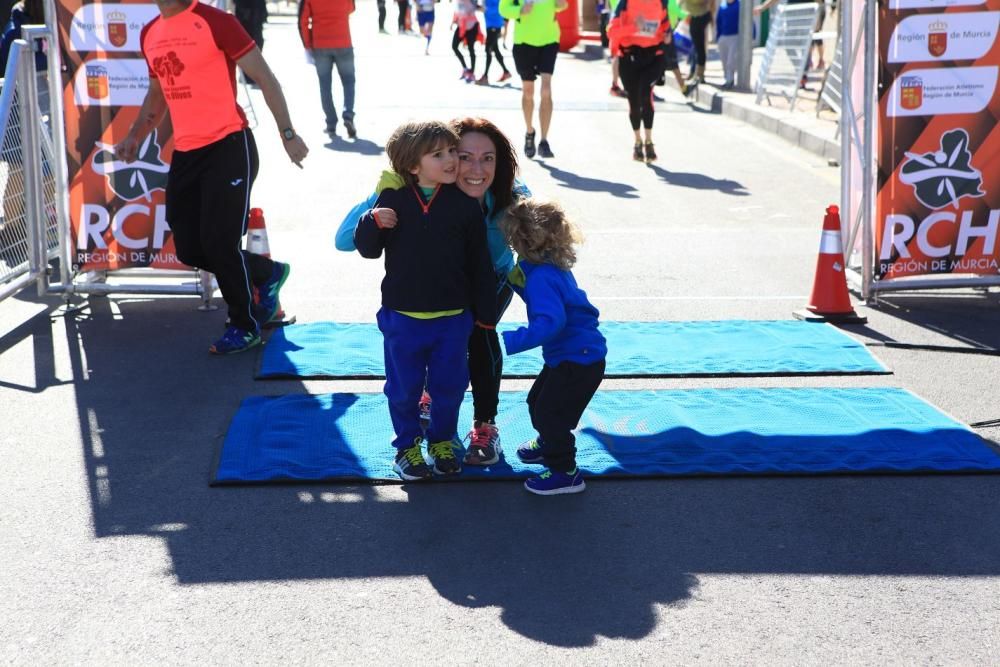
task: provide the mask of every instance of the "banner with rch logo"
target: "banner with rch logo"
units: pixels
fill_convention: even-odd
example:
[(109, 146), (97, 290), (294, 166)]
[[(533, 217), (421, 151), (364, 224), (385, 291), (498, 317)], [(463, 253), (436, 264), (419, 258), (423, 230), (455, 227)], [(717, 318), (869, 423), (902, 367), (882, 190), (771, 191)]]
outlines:
[(140, 49), (141, 29), (160, 13), (154, 3), (124, 2), (87, 3), (77, 0), (56, 0), (60, 44), (66, 66), (64, 98), (71, 223), (76, 262), (82, 271), (144, 267), (177, 269), (188, 268), (178, 262), (165, 214), (164, 195), (173, 144), (169, 118), (141, 144), (137, 160), (128, 164), (114, 158), (114, 145), (124, 138), (138, 114), (148, 86), (148, 69)]
[(890, 0), (879, 7), (879, 106), (878, 169), (875, 238), (875, 275), (878, 280), (930, 274), (965, 274), (994, 275), (1000, 273), (1000, 126), (1000, 99), (997, 94), (997, 76), (1000, 63), (1000, 0)]

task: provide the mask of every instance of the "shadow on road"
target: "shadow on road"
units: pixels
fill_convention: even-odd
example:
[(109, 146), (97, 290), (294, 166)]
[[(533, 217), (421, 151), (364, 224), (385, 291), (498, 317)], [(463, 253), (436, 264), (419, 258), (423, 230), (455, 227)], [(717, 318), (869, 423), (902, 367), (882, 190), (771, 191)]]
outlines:
[(664, 181), (669, 184), (689, 188), (703, 190), (715, 190), (724, 194), (736, 196), (746, 196), (750, 194), (740, 182), (727, 179), (716, 179), (704, 174), (683, 172), (672, 172), (653, 163), (648, 166)]
[(358, 138), (353, 140), (347, 140), (335, 135), (323, 146), (328, 149), (341, 152), (354, 153), (367, 156), (376, 156), (384, 152), (384, 147), (374, 142), (362, 138)]
[[(602, 637), (638, 639), (648, 636), (674, 607), (694, 600), (703, 573), (937, 576), (1000, 576), (1000, 514), (981, 510), (996, 503), (1000, 476), (770, 478), (592, 481), (583, 496), (538, 498), (525, 493), (516, 482), (408, 485), (402, 494), (371, 486), (273, 486), (209, 488), (208, 483), (216, 451), (243, 397), (305, 392), (300, 382), (254, 382), (254, 353), (226, 358), (209, 358), (204, 347), (222, 327), (223, 314), (196, 313), (194, 299), (120, 300), (94, 299), (88, 312), (54, 321), (49, 334), (68, 336), (96, 537), (139, 535), (161, 537), (168, 548), (173, 572), (180, 584), (368, 578), (374, 588), (384, 577), (424, 577), (447, 600), (463, 608), (498, 607), (503, 624), (522, 635), (556, 647), (592, 646)], [(3, 340), (33, 335), (44, 348), (47, 315)], [(44, 375), (53, 355), (35, 355)]]
[(540, 160), (536, 163), (551, 175), (561, 186), (576, 190), (595, 192), (605, 192), (616, 197), (630, 199), (638, 198), (638, 193), (635, 187), (631, 185), (582, 176), (556, 167)]

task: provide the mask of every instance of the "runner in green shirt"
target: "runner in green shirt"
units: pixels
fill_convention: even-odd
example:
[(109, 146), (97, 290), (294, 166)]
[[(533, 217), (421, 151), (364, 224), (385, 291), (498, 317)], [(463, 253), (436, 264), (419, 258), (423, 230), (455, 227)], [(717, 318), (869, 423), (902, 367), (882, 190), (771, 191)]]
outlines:
[(539, 75), (541, 79), (541, 96), (539, 107), (540, 140), (537, 147), (539, 156), (543, 158), (554, 157), (547, 139), (553, 108), (551, 89), (551, 79), (559, 47), (560, 29), (555, 17), (556, 13), (565, 10), (568, 5), (567, 0), (500, 0), (499, 10), (503, 18), (515, 20), (514, 44), (512, 50), (516, 69), (522, 81), (522, 110), (526, 125), (524, 153), (529, 159), (536, 153), (535, 138), (536, 133), (533, 125), (535, 80)]

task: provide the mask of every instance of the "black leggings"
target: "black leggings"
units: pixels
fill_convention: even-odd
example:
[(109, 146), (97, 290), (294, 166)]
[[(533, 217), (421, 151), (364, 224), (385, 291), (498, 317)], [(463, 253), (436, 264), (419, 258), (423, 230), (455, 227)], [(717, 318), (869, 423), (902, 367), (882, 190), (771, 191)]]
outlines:
[(487, 28), (485, 45), (486, 61), (484, 76), (488, 75), (492, 60), (492, 55), (495, 54), (497, 60), (505, 73), (510, 73), (505, 64), (498, 45), (501, 31), (501, 28)]
[[(474, 408), (474, 421), (491, 421), (495, 419), (498, 408), (500, 384), (503, 366), (502, 348), (496, 330), (475, 326), (469, 339), (468, 352), (468, 361)], [(512, 297), (512, 291), (504, 278), (497, 286), (497, 315), (499, 319), (508, 307)]]
[(648, 130), (653, 127), (654, 107), (652, 96), (653, 87), (664, 71), (664, 61), (662, 55), (656, 55), (657, 47), (628, 47), (619, 60), (619, 74), (629, 102), (629, 117), (632, 129), (638, 131), (641, 125)]
[(696, 64), (703, 67), (706, 63), (706, 36), (707, 28), (711, 20), (710, 12), (702, 15), (691, 18), (690, 27), (691, 39), (696, 56)]
[(532, 424), (539, 435), (539, 442), (546, 467), (553, 471), (567, 473), (576, 467), (575, 437), (572, 432), (577, 426), (582, 415), (601, 383), (605, 369), (605, 361), (601, 360), (592, 364), (583, 365), (565, 360), (554, 367), (545, 364), (532, 386), (527, 397), (527, 403)]
[(385, 0), (377, 0), (379, 30), (382, 31), (385, 29), (386, 11), (386, 7)]
[(408, 0), (397, 0), (398, 10), (398, 30), (401, 32), (406, 29), (406, 20), (409, 4)]
[[(460, 33), (460, 29), (456, 27), (453, 38), (452, 44), (452, 48), (455, 54), (458, 58), (464, 70), (474, 71), (476, 58), (475, 49), (475, 45), (479, 32), (478, 22), (473, 28), (466, 31), (463, 39)], [(466, 62), (458, 46), (464, 41), (469, 52), (469, 67), (466, 66)]]

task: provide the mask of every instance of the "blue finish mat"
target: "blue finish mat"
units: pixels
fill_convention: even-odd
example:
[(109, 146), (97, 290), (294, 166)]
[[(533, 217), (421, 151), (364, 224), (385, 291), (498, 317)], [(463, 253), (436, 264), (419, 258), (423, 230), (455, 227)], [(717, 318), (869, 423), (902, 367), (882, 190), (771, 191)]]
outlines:
[[(686, 377), (746, 375), (762, 376), (775, 375), (884, 374), (889, 372), (864, 346), (829, 324), (800, 321), (764, 321), (727, 320), (723, 321), (639, 322), (602, 322), (601, 329), (608, 341), (606, 377)], [(261, 352), (257, 379), (306, 378), (384, 378), (382, 336), (375, 324), (318, 322), (288, 326), (275, 331)], [(541, 351), (537, 349), (504, 358), (504, 377), (521, 378), (536, 376), (542, 365)], [(501, 323), (500, 330), (517, 328), (517, 323)]]
[[(652, 476), (928, 472), (1000, 472), (1000, 454), (968, 428), (905, 390), (890, 388), (752, 388), (597, 392), (577, 431), (578, 465), (588, 476)], [(222, 447), (213, 484), (295, 481), (400, 481), (392, 471), (391, 427), (383, 394), (325, 394), (247, 398), (234, 418)], [(528, 418), (524, 392), (502, 392), (498, 419), (504, 452), (500, 462), (488, 468), (465, 467), (458, 480), (523, 478), (541, 468), (522, 464), (515, 455), (517, 445), (535, 436)], [(463, 427), (471, 421), (471, 397), (467, 397), (459, 422)]]

